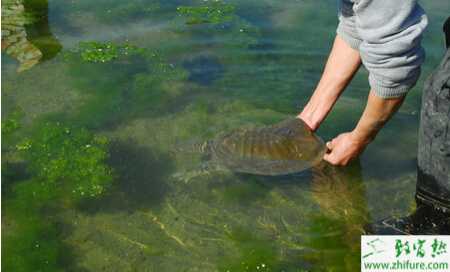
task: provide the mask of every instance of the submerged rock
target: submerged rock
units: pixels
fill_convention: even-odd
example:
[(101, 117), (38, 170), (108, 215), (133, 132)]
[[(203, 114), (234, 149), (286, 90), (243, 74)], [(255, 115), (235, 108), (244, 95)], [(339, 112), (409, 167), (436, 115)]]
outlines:
[(1, 29), (2, 35), (2, 51), (4, 51), (13, 58), (17, 60), (20, 64), (17, 71), (21, 72), (31, 68), (39, 62), (43, 55), (39, 49), (28, 40), (25, 26), (33, 22), (33, 17), (26, 13), (23, 2), (19, 0), (6, 0), (1, 3), (2, 23)]

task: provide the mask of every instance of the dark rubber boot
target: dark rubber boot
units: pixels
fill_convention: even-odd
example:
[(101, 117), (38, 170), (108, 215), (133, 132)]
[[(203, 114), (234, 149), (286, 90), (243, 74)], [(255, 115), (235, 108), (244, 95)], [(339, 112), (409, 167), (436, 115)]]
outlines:
[[(450, 210), (450, 49), (448, 49), (440, 65), (427, 80), (424, 86), (419, 134), (418, 167), (418, 177), (416, 194), (416, 198), (422, 202), (443, 210)], [(444, 25), (444, 31), (446, 35), (446, 41), (450, 41), (450, 17)]]
[(388, 218), (372, 224), (365, 229), (368, 234), (387, 235), (450, 235), (450, 214), (446, 213), (441, 210), (425, 204), (420, 204), (413, 214), (409, 216), (400, 218)]
[[(412, 215), (401, 218), (388, 218), (370, 225), (366, 229), (367, 233), (385, 235), (408, 234), (450, 234), (450, 49), (448, 49), (440, 65), (427, 80), (424, 86), (422, 102), (421, 118), (419, 134), (418, 169), (418, 177), (416, 191), (416, 197), (417, 209)], [(443, 26), (447, 49), (450, 44), (450, 17)]]

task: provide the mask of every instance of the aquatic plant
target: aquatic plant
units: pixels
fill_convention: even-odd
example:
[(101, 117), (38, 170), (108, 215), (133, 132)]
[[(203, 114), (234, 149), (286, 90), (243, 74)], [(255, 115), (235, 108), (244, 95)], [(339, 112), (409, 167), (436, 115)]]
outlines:
[[(69, 256), (71, 253), (67, 248), (63, 242), (61, 226), (60, 221), (54, 216), (49, 216), (49, 211), (54, 212), (63, 206), (66, 198), (71, 198), (71, 196), (62, 194), (59, 195), (49, 191), (33, 178), (22, 180), (17, 180), (10, 185), (9, 194), (2, 199), (2, 204), (5, 214), (2, 218), (2, 250), (2, 255), (4, 262), (2, 262), (2, 269), (6, 271), (64, 271), (73, 258)], [(6, 182), (11, 183), (9, 176), (6, 176), (2, 183)]]
[[(12, 112), (7, 113), (5, 119), (1, 121), (2, 150), (4, 156), (6, 153), (4, 152), (9, 152), (14, 150), (14, 146), (21, 136), (17, 133), (22, 127), (22, 120), (24, 116), (23, 110), (19, 107), (16, 107), (10, 111)], [(2, 159), (2, 164), (4, 161)]]
[[(111, 46), (113, 51), (107, 54), (112, 55), (109, 61), (101, 62), (84, 61), (79, 54), (73, 51), (66, 53), (65, 60), (68, 64), (69, 72), (73, 78), (71, 83), (88, 98), (85, 102), (73, 115), (69, 116), (69, 122), (75, 123), (88, 128), (97, 128), (105, 126), (114, 126), (125, 120), (139, 116), (159, 114), (165, 112), (169, 104), (174, 102), (177, 97), (184, 94), (183, 89), (185, 85), (181, 84), (187, 79), (188, 75), (185, 69), (178, 65), (169, 61), (165, 55), (157, 51), (137, 47), (129, 44), (125, 47), (117, 44)], [(118, 49), (117, 55), (113, 50)]]
[[(230, 46), (237, 46), (243, 48), (253, 45), (257, 43), (260, 35), (259, 29), (249, 22), (236, 14), (236, 9), (234, 5), (223, 2), (225, 1), (215, 0), (213, 1), (203, 1), (200, 5), (184, 6), (179, 6), (177, 9), (178, 16), (172, 21), (175, 25), (175, 29), (181, 32), (189, 32), (193, 35), (203, 36), (207, 38), (211, 44), (216, 43), (227, 49)], [(224, 45), (223, 41), (228, 41)]]
[(213, 0), (210, 5), (204, 6), (181, 6), (177, 7), (177, 11), (179, 15), (187, 17), (186, 24), (200, 24), (204, 23), (219, 24), (230, 22), (234, 17), (235, 5), (227, 4), (219, 0)]
[(95, 136), (84, 129), (79, 129), (66, 126), (60, 123), (49, 123), (43, 125), (30, 137), (17, 146), (17, 149), (23, 153), (28, 165), (29, 171), (33, 174), (35, 181), (41, 185), (50, 194), (58, 194), (65, 193), (73, 196), (73, 200), (98, 196), (103, 194), (112, 183), (113, 179), (112, 169), (104, 162), (108, 155), (106, 149), (108, 141), (105, 137)]
[(150, 72), (149, 76), (153, 77), (154, 84), (155, 80), (159, 82), (164, 81), (183, 80), (187, 78), (187, 74), (186, 70), (169, 62), (165, 56), (161, 53), (157, 52), (153, 52), (145, 56), (149, 64), (149, 68)]
[(129, 95), (130, 111), (132, 115), (138, 115), (144, 112), (155, 112), (166, 109), (170, 103), (174, 102), (176, 98), (184, 94), (182, 82), (186, 81), (188, 77), (188, 72), (180, 66), (169, 63), (163, 56), (157, 53), (152, 53), (145, 56), (148, 63), (148, 71), (146, 72), (136, 74)]
[(2, 121), (1, 126), (1, 128), (2, 136), (6, 136), (11, 134), (18, 130), (20, 128), (20, 124), (18, 120), (15, 118), (9, 118), (4, 121)]
[(90, 41), (86, 42), (80, 42), (78, 48), (72, 51), (79, 54), (84, 61), (97, 63), (98, 62), (108, 62), (122, 56), (130, 55), (140, 53), (144, 50), (135, 46), (126, 43), (122, 44), (117, 44), (110, 42), (103, 42)]
[(227, 236), (235, 245), (239, 253), (239, 257), (226, 260), (226, 259), (219, 263), (219, 271), (260, 271), (264, 272), (273, 271), (279, 271), (274, 269), (277, 264), (279, 257), (276, 251), (276, 246), (272, 241), (259, 238), (254, 233), (243, 227), (236, 227), (228, 232)]
[(37, 124), (37, 128), (31, 132), (30, 136), (24, 139), (21, 132), (16, 138), (16, 132), (20, 127), (20, 111), (13, 111), (2, 125), (2, 132), (14, 136), (14, 141), (8, 141), (6, 146), (11, 147), (17, 142), (17, 138), (22, 140), (6, 153), (2, 150), (3, 155), (7, 155), (6, 160), (2, 160), (2, 188), (5, 193), (2, 203), (6, 215), (2, 220), (2, 228), (7, 235), (2, 235), (3, 258), (2, 267), (5, 271), (62, 271), (67, 262), (71, 260), (70, 253), (62, 241), (62, 233), (60, 221), (55, 216), (49, 216), (48, 212), (56, 213), (62, 207), (75, 204), (84, 199), (97, 197), (105, 193), (106, 189), (112, 184), (113, 178), (112, 170), (106, 163), (107, 153), (106, 148), (107, 142), (106, 138), (93, 135), (86, 130), (65, 126), (59, 123), (53, 123)]
[[(111, 42), (103, 43), (92, 41), (88, 41), (83, 43), (89, 50), (85, 57), (92, 61), (84, 60), (81, 54), (83, 52), (80, 47), (64, 53), (64, 59), (68, 66), (68, 73), (72, 79), (70, 83), (77, 91), (82, 93), (87, 98), (83, 104), (70, 116), (68, 122), (90, 128), (96, 128), (114, 123), (123, 118), (129, 108), (127, 107), (121, 107), (129, 95), (123, 94), (129, 91), (132, 83), (132, 79), (134, 75), (148, 70), (148, 64), (142, 54), (138, 54), (138, 50), (134, 50), (129, 54), (124, 54), (129, 50), (123, 51), (117, 49), (123, 45)], [(106, 48), (107, 51), (104, 55), (103, 47), (109, 46), (111, 48)], [(130, 48), (136, 48), (133, 46), (129, 45)], [(95, 47), (100, 44), (100, 48)]]
[(39, 213), (33, 198), (29, 198), (15, 191), (16, 198), (13, 200), (8, 200), (2, 203), (6, 216), (2, 217), (2, 249), (2, 270), (7, 271), (17, 271), (21, 272), (34, 271), (61, 271), (60, 262), (62, 256), (68, 253), (61, 242), (58, 228), (53, 220), (47, 220)]

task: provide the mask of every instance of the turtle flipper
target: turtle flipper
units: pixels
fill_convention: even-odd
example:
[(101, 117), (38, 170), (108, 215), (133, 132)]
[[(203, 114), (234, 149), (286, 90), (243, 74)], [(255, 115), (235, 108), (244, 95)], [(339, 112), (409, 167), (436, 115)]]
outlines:
[(188, 183), (195, 179), (207, 177), (211, 177), (220, 173), (229, 173), (229, 170), (220, 167), (216, 163), (209, 161), (207, 162), (203, 162), (199, 168), (175, 173), (172, 176), (172, 178), (178, 181), (181, 181), (185, 183)]

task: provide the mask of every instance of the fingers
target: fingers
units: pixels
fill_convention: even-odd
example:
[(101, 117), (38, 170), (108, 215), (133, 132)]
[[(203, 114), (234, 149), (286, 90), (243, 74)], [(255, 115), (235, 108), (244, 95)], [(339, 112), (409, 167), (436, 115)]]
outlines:
[(327, 151), (324, 155), (323, 159), (326, 161), (330, 162), (331, 164), (330, 160), (334, 157), (333, 149), (333, 145), (331, 141), (329, 141), (326, 143)]
[(335, 166), (347, 166), (349, 162), (349, 160), (343, 159), (345, 160), (337, 158), (336, 154), (332, 152), (331, 153), (325, 154), (323, 158), (326, 161), (331, 164)]
[(329, 153), (324, 154), (324, 155), (323, 159), (328, 162), (334, 165), (338, 162), (336, 161), (334, 153), (332, 151)]
[(333, 153), (333, 148), (337, 147), (336, 146), (336, 143), (333, 139), (331, 142), (327, 142), (326, 145), (328, 149), (328, 152), (324, 154), (324, 155), (323, 159), (329, 163), (336, 166), (343, 166), (347, 164), (345, 163), (340, 160), (339, 159), (336, 154), (336, 149)]
[(326, 153), (324, 155), (323, 159), (328, 162), (331, 163), (331, 161), (334, 156), (332, 151), (333, 147), (332, 141), (328, 141), (326, 144), (327, 149), (328, 149)]

